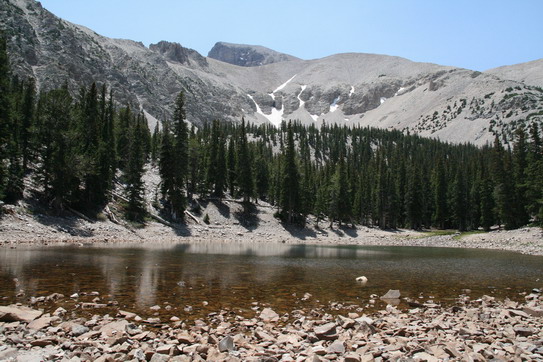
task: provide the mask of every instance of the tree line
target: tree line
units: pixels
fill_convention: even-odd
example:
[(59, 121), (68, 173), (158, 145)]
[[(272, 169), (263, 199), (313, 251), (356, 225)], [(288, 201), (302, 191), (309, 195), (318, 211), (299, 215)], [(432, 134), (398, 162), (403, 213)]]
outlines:
[(317, 224), (325, 219), (330, 223), (373, 226), (383, 228), (430, 228), (467, 230), (481, 228), (488, 230), (494, 225), (514, 228), (543, 220), (543, 147), (537, 122), (529, 129), (518, 128), (514, 140), (496, 139), (493, 144), (479, 148), (469, 144), (455, 145), (394, 131), (324, 124), (320, 127), (303, 125), (298, 122), (283, 122), (280, 127), (214, 121), (197, 128), (186, 121), (184, 93), (178, 94), (172, 118), (161, 122), (151, 133), (143, 112), (116, 104), (113, 91), (93, 83), (73, 95), (66, 86), (38, 93), (33, 79), (22, 80), (11, 76), (5, 41), (0, 39), (0, 197), (4, 202), (13, 203), (22, 198), (26, 181), (35, 183), (36, 196), (55, 210), (70, 208), (92, 215), (98, 213), (116, 195), (123, 193), (122, 209), (129, 220), (144, 221), (147, 214), (143, 177), (147, 167), (158, 167), (161, 183), (154, 206), (170, 219), (182, 221), (186, 207), (194, 207), (198, 198), (236, 198), (248, 206), (263, 200), (277, 206), (277, 217), (287, 223), (305, 224), (308, 215), (315, 215)]

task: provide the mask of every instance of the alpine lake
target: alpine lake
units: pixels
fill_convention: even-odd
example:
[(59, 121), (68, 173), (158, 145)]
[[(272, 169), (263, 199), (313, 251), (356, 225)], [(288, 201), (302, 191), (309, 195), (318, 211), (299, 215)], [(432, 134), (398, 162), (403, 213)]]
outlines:
[[(57, 303), (49, 303), (50, 312), (59, 305), (74, 308), (78, 302), (113, 303), (116, 308), (137, 313), (143, 317), (159, 317), (166, 320), (173, 316), (188, 320), (193, 320), (221, 310), (225, 310), (252, 317), (257, 304), (271, 307), (280, 314), (297, 309), (321, 308), (332, 313), (358, 309), (368, 313), (385, 307), (386, 303), (378, 298), (392, 288), (401, 291), (400, 308), (410, 308), (406, 298), (418, 303), (432, 302), (443, 305), (453, 305), (460, 294), (467, 294), (473, 299), (486, 295), (520, 301), (534, 288), (543, 286), (543, 257), (494, 250), (409, 247), (300, 245), (257, 243), (250, 244), (234, 243), (165, 244), (146, 244), (62, 246), (0, 248), (0, 297), (2, 305), (19, 302), (27, 305), (30, 298), (60, 293), (66, 296)], [(109, 306), (100, 310), (80, 311), (84, 314), (108, 313)], [(363, 274), (369, 281), (363, 284), (354, 280)], [(158, 311), (149, 309), (155, 305), (162, 306)]]

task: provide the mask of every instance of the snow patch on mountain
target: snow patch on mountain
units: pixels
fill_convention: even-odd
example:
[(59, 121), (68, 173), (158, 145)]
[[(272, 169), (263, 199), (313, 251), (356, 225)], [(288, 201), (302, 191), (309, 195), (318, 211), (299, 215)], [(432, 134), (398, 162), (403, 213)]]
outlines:
[(381, 97), (380, 100), (380, 104), (382, 104), (388, 99), (385, 97)]
[(352, 85), (349, 93), (349, 97), (350, 97), (354, 94), (355, 90), (355, 87), (353, 86)]
[(297, 97), (300, 103), (299, 108), (301, 108), (305, 106), (305, 103), (300, 97), (304, 90), (306, 89), (307, 85), (302, 85), (301, 88), (301, 90)]
[(284, 109), (283, 105), (280, 110), (279, 110), (274, 107), (271, 108), (271, 114), (268, 115), (263, 112), (258, 104), (251, 95), (247, 94), (247, 95), (254, 103), (255, 104), (257, 113), (264, 117), (271, 123), (276, 127), (279, 127), (283, 119)]

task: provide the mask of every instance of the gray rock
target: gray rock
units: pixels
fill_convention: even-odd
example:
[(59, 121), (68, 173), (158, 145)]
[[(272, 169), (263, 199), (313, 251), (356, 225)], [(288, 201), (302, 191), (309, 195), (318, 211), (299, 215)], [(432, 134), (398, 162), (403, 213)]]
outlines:
[(335, 340), (327, 349), (327, 353), (332, 354), (339, 354), (341, 355), (345, 353), (345, 346), (343, 341)]
[(76, 337), (88, 332), (89, 330), (89, 328), (85, 326), (78, 324), (73, 324), (71, 327), (71, 334)]
[(387, 299), (399, 299), (401, 295), (400, 291), (398, 290), (389, 290), (386, 294), (380, 297), (380, 299), (384, 300)]
[(267, 308), (263, 309), (259, 316), (259, 318), (266, 322), (275, 322), (279, 320), (279, 315), (274, 311), (270, 308)]
[(234, 342), (232, 337), (230, 336), (226, 336), (219, 342), (218, 349), (219, 347), (219, 352), (227, 352), (234, 351), (235, 347), (234, 346)]

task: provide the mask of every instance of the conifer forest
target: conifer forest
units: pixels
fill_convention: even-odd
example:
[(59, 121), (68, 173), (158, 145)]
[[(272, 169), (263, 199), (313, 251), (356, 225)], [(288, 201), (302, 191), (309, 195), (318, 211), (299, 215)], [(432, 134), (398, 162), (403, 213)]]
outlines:
[(186, 121), (184, 92), (178, 94), (172, 119), (165, 119), (151, 131), (143, 113), (127, 105), (120, 105), (115, 100), (115, 90), (101, 84), (84, 85), (78, 91), (64, 87), (38, 91), (34, 79), (19, 79), (11, 75), (5, 40), (0, 41), (0, 196), (4, 203), (15, 203), (22, 198), (26, 187), (32, 183), (34, 196), (54, 213), (69, 208), (93, 218), (111, 200), (118, 185), (123, 185), (123, 211), (128, 220), (145, 222), (149, 206), (145, 201), (143, 176), (149, 169), (157, 168), (162, 180), (153, 205), (166, 219), (182, 222), (185, 210), (193, 208), (201, 198), (234, 198), (243, 202), (249, 214), (253, 204), (265, 201), (277, 207), (276, 216), (286, 223), (304, 226), (309, 214), (323, 225), (360, 225), (384, 228), (488, 230), (496, 224), (511, 230), (532, 223), (540, 223), (543, 218), (543, 145), (537, 124), (528, 129), (517, 128), (514, 139), (495, 139), (495, 143), (480, 147), (469, 144), (453, 144), (387, 130), (326, 124), (305, 126), (294, 120), (282, 123), (280, 127), (248, 124), (242, 119), (236, 124), (213, 119), (199, 128)]

